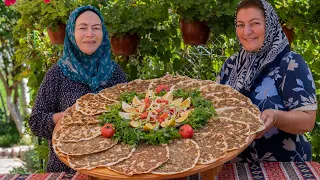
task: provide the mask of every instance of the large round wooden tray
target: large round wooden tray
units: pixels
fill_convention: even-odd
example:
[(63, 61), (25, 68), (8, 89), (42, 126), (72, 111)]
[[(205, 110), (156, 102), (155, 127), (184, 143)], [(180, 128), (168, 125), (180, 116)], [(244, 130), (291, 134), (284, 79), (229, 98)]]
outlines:
[[(151, 179), (155, 180), (156, 179), (165, 179), (178, 178), (187, 176), (198, 173), (201, 173), (202, 179), (203, 180), (213, 180), (216, 175), (220, 172), (224, 163), (232, 159), (245, 150), (248, 145), (254, 140), (255, 136), (256, 135), (250, 135), (248, 143), (243, 147), (242, 148), (237, 150), (229, 151), (225, 157), (213, 163), (205, 165), (197, 165), (193, 168), (185, 172), (176, 174), (167, 175), (163, 175), (151, 174), (151, 173), (129, 176), (123, 175), (110, 170), (104, 167), (99, 167), (92, 170), (78, 170), (78, 172), (89, 175), (89, 179), (93, 180), (106, 179), (114, 180), (117, 179), (128, 179), (132, 180)], [(59, 156), (58, 154), (59, 159), (64, 163), (70, 167), (68, 163), (67, 158), (64, 156)], [(59, 129), (61, 125), (60, 121), (59, 121), (54, 130), (53, 134)], [(55, 144), (55, 142), (53, 139), (52, 143)]]

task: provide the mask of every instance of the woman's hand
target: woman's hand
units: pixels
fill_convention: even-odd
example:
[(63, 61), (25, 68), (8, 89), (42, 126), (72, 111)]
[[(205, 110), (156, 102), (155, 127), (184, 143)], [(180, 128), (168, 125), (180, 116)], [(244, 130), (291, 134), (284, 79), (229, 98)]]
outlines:
[(265, 124), (265, 128), (262, 132), (257, 133), (256, 138), (261, 138), (265, 132), (269, 130), (270, 128), (274, 126), (279, 129), (285, 132), (292, 134), (303, 134), (306, 132), (311, 132), (315, 124), (316, 118), (316, 112), (315, 110), (303, 111), (295, 111), (293, 110), (289, 111), (285, 111), (270, 109), (268, 109), (263, 111), (260, 118), (264, 123)]
[(64, 114), (64, 112), (58, 112), (60, 113), (55, 113), (53, 116), (53, 120), (54, 124), (56, 124), (63, 118)]
[(256, 139), (258, 139), (262, 137), (264, 133), (270, 129), (272, 127), (273, 127), (277, 119), (277, 112), (278, 110), (271, 109), (267, 109), (263, 111), (260, 117), (260, 119), (264, 122), (265, 128), (264, 130), (256, 134)]
[(53, 116), (53, 120), (54, 124), (57, 124), (63, 117), (65, 113), (73, 113), (71, 112), (75, 111), (75, 104), (72, 105), (72, 106), (68, 108), (63, 112), (55, 113)]

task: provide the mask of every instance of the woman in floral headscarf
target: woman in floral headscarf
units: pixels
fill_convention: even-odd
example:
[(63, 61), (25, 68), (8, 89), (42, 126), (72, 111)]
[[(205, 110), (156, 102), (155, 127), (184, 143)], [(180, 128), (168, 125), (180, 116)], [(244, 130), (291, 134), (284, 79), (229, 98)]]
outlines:
[(237, 37), (241, 44), (240, 51), (226, 60), (217, 79), (218, 83), (229, 85), (251, 99), (252, 102), (258, 106), (261, 112), (260, 119), (264, 121), (265, 125), (265, 130), (257, 134), (256, 140), (239, 156), (240, 160), (252, 162), (261, 161), (310, 161), (312, 156), (311, 151), (311, 145), (303, 134), (312, 130), (315, 123), (317, 106), (315, 90), (315, 84), (308, 66), (300, 55), (290, 50), (288, 40), (283, 31), (279, 22), (278, 17), (270, 4), (264, 0), (244, 0), (239, 3), (236, 14), (235, 20)]
[(78, 8), (71, 13), (66, 28), (66, 34), (64, 42), (64, 46), (63, 57), (54, 65), (47, 72), (38, 92), (29, 122), (30, 127), (34, 134), (40, 137), (48, 139), (50, 143), (50, 154), (47, 169), (48, 172), (56, 172), (63, 171), (67, 172), (72, 170), (62, 163), (55, 154), (51, 145), (51, 138), (55, 125), (63, 116), (65, 110), (73, 105), (78, 98), (85, 94), (98, 92), (102, 89), (112, 86), (116, 84), (126, 82), (126, 78), (124, 73), (118, 65), (111, 59), (110, 44), (107, 31), (102, 17), (99, 11), (95, 8), (91, 6), (84, 6)]

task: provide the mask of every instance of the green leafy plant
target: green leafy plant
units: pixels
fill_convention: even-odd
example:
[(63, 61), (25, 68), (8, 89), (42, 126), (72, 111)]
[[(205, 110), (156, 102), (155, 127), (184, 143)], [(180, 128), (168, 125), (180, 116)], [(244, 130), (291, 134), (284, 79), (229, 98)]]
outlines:
[[(44, 158), (47, 159), (47, 156), (45, 157), (41, 155), (41, 151), (39, 156), (39, 152), (36, 147), (35, 149), (31, 149), (25, 152), (25, 153), (21, 158), (21, 159), (23, 162), (23, 166), (19, 167), (15, 167), (8, 173), (13, 174), (25, 174), (40, 173), (44, 173), (45, 171), (45, 167), (44, 168), (40, 162), (40, 158)], [(46, 163), (47, 162), (43, 162), (44, 164), (45, 165)], [(47, 153), (46, 155), (48, 155)]]
[(18, 28), (28, 28), (32, 27), (38, 30), (42, 30), (48, 28), (52, 28), (55, 30), (57, 27), (58, 23), (66, 23), (68, 19), (69, 15), (78, 5), (77, 1), (71, 0), (53, 0), (46, 4), (43, 0), (18, 0), (14, 6), (19, 13), (21, 14), (21, 18), (18, 22)]
[(169, 19), (168, 8), (162, 0), (157, 1), (149, 0), (144, 0), (132, 1), (122, 0), (116, 1), (110, 0), (103, 4), (100, 12), (103, 14), (106, 25), (109, 32), (111, 36), (117, 36), (119, 37), (127, 33), (131, 34), (136, 33), (143, 35), (147, 33), (152, 29), (156, 28), (158, 24), (159, 24)]
[(214, 6), (218, 5), (216, 0), (177, 0), (173, 1), (167, 0), (167, 3), (170, 3), (173, 11), (180, 15), (180, 18), (187, 22), (198, 21), (209, 21), (212, 17), (213, 14), (214, 16)]
[(19, 132), (18, 131), (16, 127), (14, 122), (11, 120), (8, 122), (7, 122), (3, 119), (1, 120), (0, 121), (0, 147), (10, 147), (13, 145), (18, 143), (20, 138)]

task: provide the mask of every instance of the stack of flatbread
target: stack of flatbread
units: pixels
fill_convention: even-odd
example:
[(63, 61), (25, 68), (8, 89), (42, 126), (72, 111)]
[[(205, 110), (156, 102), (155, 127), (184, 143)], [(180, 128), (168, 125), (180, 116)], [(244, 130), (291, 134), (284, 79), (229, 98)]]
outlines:
[[(260, 113), (258, 108), (246, 97), (231, 88), (230, 86), (216, 84), (214, 81), (193, 79), (185, 76), (175, 76), (167, 75), (161, 78), (148, 80), (137, 79), (128, 83), (119, 84), (101, 91), (97, 94), (87, 94), (79, 98), (76, 103), (75, 109), (68, 109), (60, 123), (60, 126), (54, 131), (53, 138), (55, 152), (60, 156), (65, 156), (70, 167), (76, 170), (84, 169), (89, 170), (99, 167), (104, 167), (116, 172), (130, 176), (136, 174), (150, 173), (157, 174), (172, 174), (184, 172), (190, 170), (197, 164), (209, 164), (225, 157), (228, 151), (236, 150), (248, 145), (250, 136), (264, 129), (264, 123), (259, 119)], [(121, 93), (133, 91), (140, 93), (145, 93), (149, 90), (155, 90), (158, 85), (166, 85), (175, 89), (190, 90), (198, 89), (204, 98), (212, 102), (217, 112), (217, 116), (209, 120), (207, 126), (201, 129), (196, 130), (192, 139), (177, 139), (166, 145), (154, 145), (142, 144), (136, 147), (131, 147), (127, 145), (109, 138), (105, 138), (101, 136), (98, 115), (107, 111), (109, 106), (120, 101), (119, 97)]]

